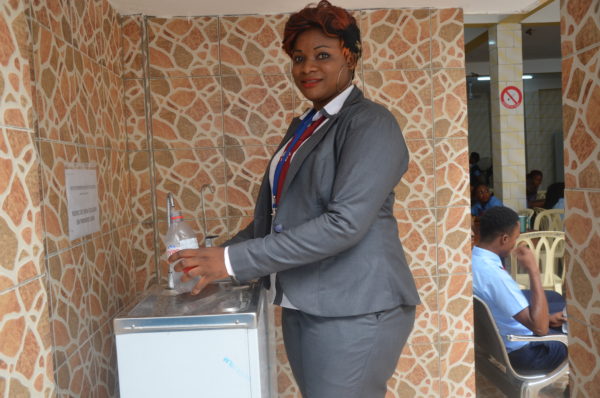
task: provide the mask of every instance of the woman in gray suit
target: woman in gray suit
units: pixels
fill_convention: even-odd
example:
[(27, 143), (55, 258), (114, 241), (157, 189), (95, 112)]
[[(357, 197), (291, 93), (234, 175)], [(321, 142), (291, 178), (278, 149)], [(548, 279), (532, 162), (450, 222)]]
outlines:
[(397, 222), (393, 214), (394, 190), (408, 166), (408, 152), (397, 121), (387, 109), (365, 98), (352, 81), (361, 52), (360, 32), (354, 17), (343, 9), (322, 0), (317, 6), (309, 6), (290, 16), (285, 28), (283, 48), (291, 58), (294, 83), (306, 98), (312, 102), (312, 108), (293, 120), (265, 173), (256, 204), (253, 222), (222, 247), (179, 251), (170, 257), (170, 262), (182, 259), (175, 269), (187, 271), (187, 277), (202, 277), (192, 292), (196, 294), (212, 281), (232, 276), (243, 282), (269, 275), (275, 303), (282, 306), (282, 325), (285, 347), (294, 376), (305, 398), (357, 397), (362, 398), (384, 397), (386, 390), (386, 382), (392, 376), (402, 349), (414, 324), (415, 310), (419, 298), (398, 237)]

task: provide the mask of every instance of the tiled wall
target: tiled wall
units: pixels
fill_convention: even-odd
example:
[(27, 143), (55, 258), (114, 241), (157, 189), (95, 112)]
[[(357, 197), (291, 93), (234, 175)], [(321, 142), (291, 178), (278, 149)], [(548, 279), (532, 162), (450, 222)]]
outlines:
[(565, 0), (561, 3), (561, 26), (563, 93), (563, 129), (565, 145), (564, 158), (565, 162), (567, 255), (567, 310), (569, 318), (569, 350), (571, 377), (571, 394), (575, 397), (600, 397), (600, 275), (600, 165), (600, 57), (600, 2)]
[(30, 34), (27, 17), (28, 7), (24, 2), (6, 1), (0, 3), (0, 212), (0, 396), (46, 396), (54, 392), (52, 344), (50, 333), (49, 300), (46, 290), (43, 241), (43, 224), (40, 191), (40, 159), (36, 149), (37, 141), (30, 74), (32, 67), (30, 56)]
[[(165, 193), (173, 192), (177, 206), (204, 236), (200, 194), (203, 184), (213, 184), (215, 193), (205, 192), (208, 233), (218, 235), (221, 243), (249, 222), (262, 173), (290, 120), (307, 106), (291, 82), (289, 59), (279, 47), (286, 15), (166, 18), (127, 16), (122, 20), (126, 127), (128, 142), (134, 233), (134, 254), (138, 289), (152, 283), (155, 256), (164, 265), (160, 243), (165, 231)], [(398, 9), (390, 10), (358, 10), (354, 12), (361, 25), (364, 52), (355, 81), (368, 97), (389, 107), (401, 125), (411, 153), (410, 169), (398, 186), (396, 211), (403, 243), (424, 304), (418, 307), (416, 326), (389, 386), (389, 397), (436, 396), (474, 396), (470, 258), (468, 178), (467, 114), (463, 40), (463, 20), (461, 10)], [(278, 335), (278, 376), (280, 397), (299, 397)], [(158, 252), (152, 251), (154, 239), (158, 244)]]
[[(563, 149), (562, 138), (562, 91), (559, 87), (554, 89), (542, 89), (524, 92), (525, 118), (525, 128), (527, 167), (528, 172), (534, 169), (540, 169), (543, 174), (543, 182), (539, 189), (544, 191), (551, 183), (564, 181), (564, 171), (556, 163), (562, 164), (562, 158), (555, 156), (558, 150), (561, 154)], [(562, 170), (557, 173), (557, 169)]]
[[(0, 302), (2, 321), (0, 336), (0, 396), (73, 396), (92, 397), (115, 396), (117, 377), (111, 318), (132, 299), (134, 291), (131, 243), (132, 231), (124, 112), (121, 52), (121, 29), (118, 16), (106, 0), (75, 1), (59, 0), (12, 0), (2, 2), (0, 13), (2, 36), (0, 43), (2, 132), (0, 155), (3, 162), (0, 194), (4, 208), (0, 215), (2, 250), (0, 274)], [(69, 163), (94, 162), (97, 170), (101, 231), (72, 241), (69, 240), (65, 180), (65, 170)]]

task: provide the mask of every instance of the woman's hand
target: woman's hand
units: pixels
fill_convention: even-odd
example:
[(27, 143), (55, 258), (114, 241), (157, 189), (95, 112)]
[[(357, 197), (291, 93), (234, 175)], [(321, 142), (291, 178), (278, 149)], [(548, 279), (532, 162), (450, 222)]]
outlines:
[(168, 259), (169, 264), (181, 260), (174, 267), (175, 271), (180, 272), (184, 272), (184, 276), (181, 277), (182, 282), (186, 282), (195, 277), (200, 277), (199, 281), (194, 287), (191, 294), (196, 295), (206, 287), (210, 282), (230, 277), (225, 267), (224, 254), (224, 248), (218, 247), (209, 247), (211, 248), (188, 249), (181, 250), (171, 255)]

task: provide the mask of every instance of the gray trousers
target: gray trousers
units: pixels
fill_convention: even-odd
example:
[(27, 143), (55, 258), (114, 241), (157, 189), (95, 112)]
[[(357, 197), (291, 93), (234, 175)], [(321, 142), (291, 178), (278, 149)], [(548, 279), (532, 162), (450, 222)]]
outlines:
[(413, 327), (415, 318), (415, 306), (400, 306), (393, 309), (365, 315), (345, 317), (321, 317), (286, 308), (282, 312), (282, 327), (285, 346), (293, 374), (304, 398), (381, 398), (385, 397), (387, 380), (393, 375), (401, 352)]

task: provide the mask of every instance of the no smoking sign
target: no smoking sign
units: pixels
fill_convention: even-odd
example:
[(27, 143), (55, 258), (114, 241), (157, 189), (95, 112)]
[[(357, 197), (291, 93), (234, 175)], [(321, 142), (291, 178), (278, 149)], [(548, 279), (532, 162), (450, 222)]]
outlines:
[(521, 103), (523, 98), (521, 90), (517, 87), (513, 86), (508, 86), (502, 90), (500, 97), (501, 102), (504, 107), (510, 109), (514, 109), (518, 107)]

